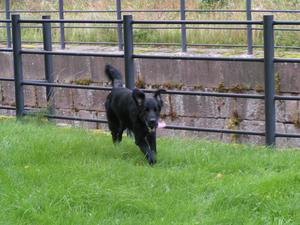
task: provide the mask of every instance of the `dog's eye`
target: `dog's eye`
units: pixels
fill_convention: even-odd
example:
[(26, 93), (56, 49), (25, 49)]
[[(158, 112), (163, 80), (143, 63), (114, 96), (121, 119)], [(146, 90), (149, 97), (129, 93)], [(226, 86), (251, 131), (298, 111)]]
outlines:
[(157, 112), (157, 108), (154, 108), (154, 112)]
[(145, 111), (148, 112), (149, 112), (149, 108), (145, 108)]

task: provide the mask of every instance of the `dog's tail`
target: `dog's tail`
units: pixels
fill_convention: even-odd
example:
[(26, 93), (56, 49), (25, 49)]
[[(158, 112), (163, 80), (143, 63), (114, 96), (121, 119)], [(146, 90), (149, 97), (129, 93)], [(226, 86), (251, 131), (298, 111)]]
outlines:
[(110, 80), (112, 81), (112, 86), (115, 87), (123, 87), (123, 85), (122, 78), (120, 73), (117, 69), (112, 66), (108, 64), (106, 64), (105, 69), (105, 73), (109, 79)]

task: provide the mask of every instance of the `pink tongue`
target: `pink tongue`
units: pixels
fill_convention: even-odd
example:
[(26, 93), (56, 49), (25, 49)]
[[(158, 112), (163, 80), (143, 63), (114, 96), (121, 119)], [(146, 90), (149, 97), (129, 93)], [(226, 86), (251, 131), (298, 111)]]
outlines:
[(166, 123), (163, 121), (159, 121), (158, 124), (158, 128), (162, 128), (166, 127)]

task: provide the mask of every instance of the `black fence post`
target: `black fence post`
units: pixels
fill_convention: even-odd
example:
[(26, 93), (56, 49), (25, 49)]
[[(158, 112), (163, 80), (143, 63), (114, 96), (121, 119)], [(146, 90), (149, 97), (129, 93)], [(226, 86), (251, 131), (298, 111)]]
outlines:
[[(123, 46), (122, 29), (122, 24), (118, 23), (117, 27), (118, 37), (118, 43), (119, 51), (122, 51), (123, 50)], [(121, 4), (121, 0), (116, 0), (116, 8), (117, 16), (117, 20), (121, 20), (122, 18)]]
[(275, 87), (274, 64), (274, 40), (273, 19), (273, 15), (266, 15), (263, 17), (264, 23), (264, 67), (265, 79), (264, 83), (265, 93), (265, 131), (266, 145), (271, 146), (275, 146), (276, 137), (275, 134), (276, 127), (275, 112)]
[[(60, 23), (60, 39), (61, 49), (65, 49), (65, 34), (64, 23)], [(59, 0), (59, 19), (62, 20), (64, 19), (64, 4), (63, 0)]]
[[(181, 42), (182, 52), (186, 52), (187, 50), (187, 46), (186, 29), (186, 24), (182, 24), (181, 27)], [(181, 20), (186, 20), (185, 11), (186, 11), (185, 6), (185, 0), (180, 0), (180, 14)]]
[(17, 118), (21, 118), (24, 114), (24, 91), (22, 81), (23, 83), (23, 70), (22, 65), (21, 44), (21, 30), (19, 21), (20, 19), (20, 15), (12, 15), (12, 33), (13, 49), (14, 69), (15, 89), (16, 109), (16, 114)]
[[(253, 39), (252, 30), (252, 26), (253, 25), (249, 24), (247, 26), (247, 38), (248, 48), (248, 52), (247, 50), (248, 55), (252, 55), (253, 53)], [(252, 20), (252, 12), (251, 1), (253, 0), (246, 0), (246, 8), (247, 20), (250, 21)]]
[[(43, 46), (45, 51), (52, 51), (52, 40), (51, 23), (49, 22), (43, 22)], [(50, 83), (54, 83), (53, 72), (53, 56), (50, 54), (45, 54), (44, 56), (45, 70), (45, 76), (46, 80)], [(46, 86), (46, 92), (47, 104), (50, 115), (53, 115), (55, 112), (54, 98), (53, 91), (53, 87)], [(52, 17), (48, 16), (42, 16), (43, 21), (44, 20), (48, 20)]]
[(123, 17), (124, 45), (124, 56), (125, 76), (125, 84), (127, 88), (132, 89), (134, 88), (135, 84), (134, 69), (133, 50), (133, 34), (132, 15), (124, 15)]
[[(7, 47), (10, 48), (11, 48), (11, 35), (10, 22), (7, 22), (6, 25), (7, 42)], [(5, 7), (6, 19), (9, 20), (10, 20), (10, 0), (5, 0)]]

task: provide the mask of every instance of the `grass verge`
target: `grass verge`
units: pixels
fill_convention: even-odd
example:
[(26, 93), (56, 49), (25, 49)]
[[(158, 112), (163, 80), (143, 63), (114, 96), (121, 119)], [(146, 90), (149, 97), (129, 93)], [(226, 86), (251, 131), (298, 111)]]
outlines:
[(300, 224), (300, 151), (291, 150), (277, 151), (260, 147), (195, 140), (164, 138), (158, 139), (158, 162), (153, 168), (148, 165), (131, 139), (125, 137), (123, 143), (116, 147), (112, 146), (110, 134), (71, 128), (60, 128), (48, 123), (33, 121), (16, 122), (12, 120), (1, 120), (0, 125), (0, 224), (90, 224), (126, 224), (130, 225), (139, 224), (255, 224)]
[[(187, 29), (187, 40), (189, 44), (222, 44), (247, 45), (246, 26), (240, 26), (228, 25), (230, 26), (204, 25), (213, 29)], [(92, 13), (68, 12), (68, 10), (116, 10), (116, 0), (90, 1), (64, 0), (64, 8), (67, 12), (63, 13), (66, 19), (114, 20), (116, 17), (116, 12), (96, 13)], [(82, 26), (90, 27), (92, 24), (80, 24), (79, 28), (70, 28), (79, 24), (66, 24), (66, 41), (75, 42), (118, 42), (116, 28), (82, 28)], [(179, 44), (181, 39), (180, 29), (135, 29), (134, 39), (136, 43), (140, 42), (145, 43), (175, 43)], [(244, 10), (246, 6), (246, 1), (234, 0), (210, 0), (194, 1), (186, 0), (186, 9), (213, 10)], [(163, 10), (169, 9), (178, 10), (180, 1), (169, 1), (165, 0), (157, 1), (144, 0), (146, 1), (133, 0), (122, 2), (122, 10), (145, 10), (150, 9)], [(208, 13), (202, 12), (192, 12), (186, 11), (186, 20), (246, 20), (246, 12), (229, 13), (227, 12), (212, 12)], [(252, 0), (252, 10), (292, 10), (300, 7), (300, 2), (297, 0), (288, 1), (282, 0), (271, 1), (267, 0)], [(58, 1), (20, 1), (14, 0), (11, 5), (11, 10), (58, 10)], [(277, 46), (299, 46), (300, 42), (300, 34), (297, 30), (275, 31), (275, 41)], [(173, 20), (180, 19), (180, 12), (158, 12), (154, 13), (138, 12), (130, 12), (136, 20)], [(28, 28), (22, 28), (22, 37), (23, 41), (42, 41), (41, 29), (37, 28), (33, 28), (27, 24), (22, 24)], [(274, 13), (274, 20), (299, 20), (297, 13)], [(253, 45), (263, 45), (263, 31), (253, 30)], [(22, 13), (22, 19), (26, 18), (33, 19), (41, 19), (41, 16), (48, 13), (36, 13)], [(264, 14), (271, 14), (263, 12), (252, 12), (252, 19), (261, 21)], [(55, 28), (52, 32), (53, 41), (59, 41), (60, 36), (59, 29)], [(236, 29), (244, 28), (244, 30), (230, 30), (218, 29), (224, 27), (230, 27)], [(0, 32), (0, 40), (5, 40), (6, 36), (5, 32)], [(58, 18), (58, 13), (50, 13), (53, 19)], [(4, 0), (0, 4), (0, 8), (4, 10)], [(288, 28), (295, 28), (299, 29), (299, 26), (289, 26)], [(274, 28), (287, 28), (286, 26), (277, 26)], [(263, 28), (260, 26), (253, 26), (253, 28)], [(146, 27), (140, 25), (137, 27)], [(204, 26), (195, 26), (199, 28)]]

